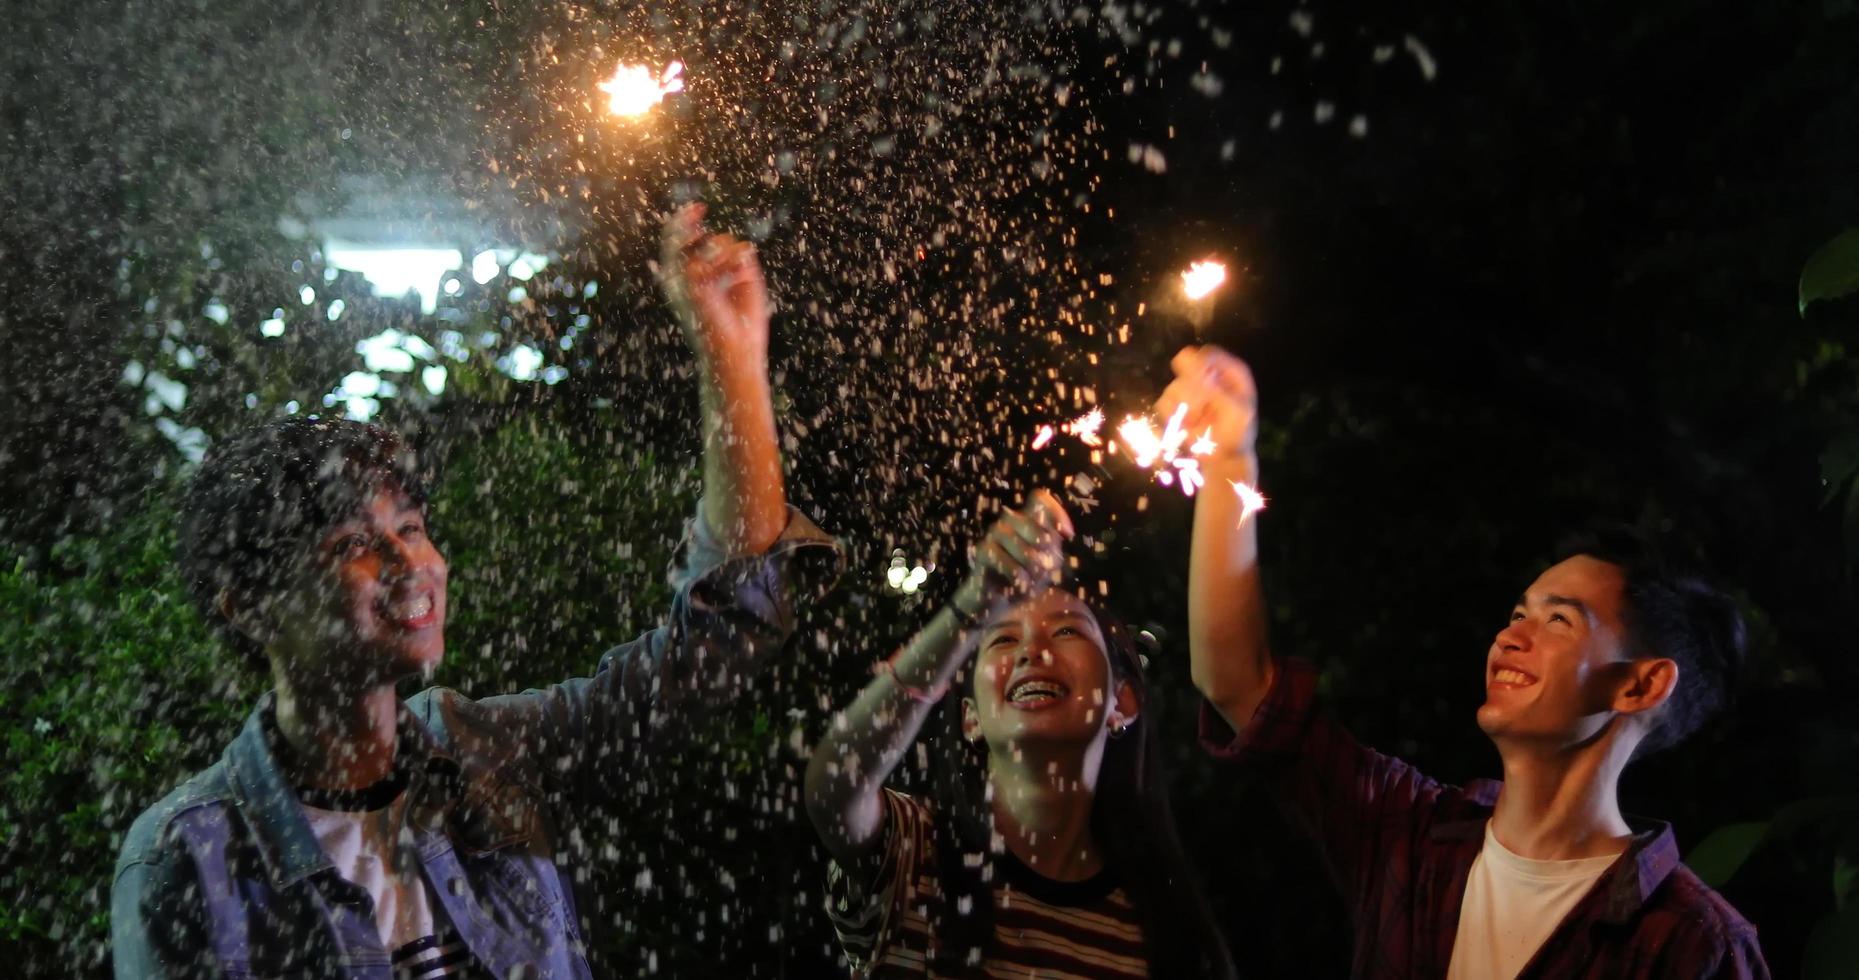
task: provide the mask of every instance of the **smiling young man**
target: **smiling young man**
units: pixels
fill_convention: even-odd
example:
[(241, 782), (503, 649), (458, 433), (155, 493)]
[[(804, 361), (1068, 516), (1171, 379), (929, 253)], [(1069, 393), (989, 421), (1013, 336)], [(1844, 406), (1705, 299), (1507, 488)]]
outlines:
[(1752, 926), (1681, 864), (1670, 825), (1625, 817), (1616, 799), (1620, 775), (1632, 759), (1681, 741), (1719, 709), (1743, 655), (1744, 627), (1732, 601), (1698, 577), (1663, 561), (1644, 541), (1620, 531), (1573, 540), (1523, 592), (1483, 658), (1486, 698), (1476, 720), (1498, 750), (1505, 778), (1449, 787), (1428, 778), (1406, 763), (1364, 747), (1317, 707), (1317, 673), (1309, 664), (1275, 658), (1268, 649), (1255, 520), (1239, 521), (1240, 505), (1226, 481), (1256, 482), (1256, 394), (1246, 365), (1217, 348), (1186, 349), (1175, 360), (1176, 379), (1157, 405), (1164, 412), (1186, 402), (1190, 430), (1210, 429), (1232, 456), (1206, 462), (1208, 489), (1197, 498), (1190, 581), (1190, 641), (1193, 678), (1207, 700), (1202, 719), (1202, 744), (1216, 757), (1247, 763), (1317, 843), (1349, 903), (1356, 931), (1352, 976), (1363, 978), (1734, 978), (1768, 976)]
[(752, 247), (705, 231), (695, 206), (667, 220), (662, 276), (698, 359), (704, 422), (704, 495), (682, 547), (671, 623), (605, 654), (593, 674), (525, 693), (477, 700), (437, 687), (400, 701), (397, 683), (431, 675), (445, 653), (448, 565), (427, 533), (423, 477), (410, 451), (388, 430), (347, 420), (290, 419), (233, 437), (214, 448), (190, 487), (182, 523), (182, 569), (204, 613), (231, 645), (263, 661), (274, 684), (220, 760), (142, 814), (125, 839), (111, 899), (114, 966), (119, 980), (180, 977), (588, 978), (573, 885), (588, 858), (572, 828), (579, 809), (626, 794), (659, 748), (686, 733), (695, 713), (738, 694), (744, 678), (769, 660), (794, 629), (797, 588), (833, 565), (834, 544), (785, 502), (766, 371), (768, 300)]

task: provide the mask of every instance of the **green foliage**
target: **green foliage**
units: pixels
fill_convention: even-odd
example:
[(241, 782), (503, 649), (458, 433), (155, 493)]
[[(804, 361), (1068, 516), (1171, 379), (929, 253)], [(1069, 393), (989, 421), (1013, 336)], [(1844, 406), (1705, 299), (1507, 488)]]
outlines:
[(1859, 229), (1849, 229), (1825, 244), (1809, 258), (1800, 277), (1798, 293), (1798, 307), (1803, 316), (1810, 304), (1816, 301), (1841, 298), (1859, 290)]
[(1686, 856), (1685, 863), (1707, 884), (1714, 888), (1722, 888), (1743, 864), (1767, 836), (1770, 826), (1769, 821), (1730, 824), (1717, 829)]
[(5, 840), (5, 878), (0, 880), (0, 934), (26, 954), (15, 966), (56, 963), (74, 955), (81, 965), (96, 966), (106, 952), (108, 895), (115, 852), (131, 819), (190, 772), (206, 764), (235, 731), (257, 688), (251, 668), (212, 642), (189, 606), (172, 562), (174, 520), (165, 500), (156, 496), (102, 537), (66, 540), (47, 569), (28, 571), (21, 565), (0, 574), (0, 647), (9, 653), (0, 674), (0, 736), (6, 741), (8, 765), (0, 773), (0, 840)]
[[(27, 974), (65, 974), (76, 964), (95, 974), (106, 964), (111, 866), (132, 818), (187, 776), (213, 762), (264, 687), (260, 673), (208, 637), (173, 567), (176, 483), (148, 495), (106, 535), (66, 539), (46, 568), (13, 567), (0, 575), (0, 642), (9, 653), (0, 680), (0, 730), (10, 763), (0, 774), (0, 840), (6, 841), (0, 890), (0, 935), (23, 953), (14, 963)], [(480, 697), (590, 673), (606, 648), (652, 627), (670, 604), (665, 568), (695, 496), (693, 467), (668, 466), (613, 439), (619, 428), (610, 410), (590, 420), (526, 416), (454, 448), (432, 502), (434, 528), (453, 568), (447, 662), (437, 680)], [(773, 738), (766, 715), (751, 713), (694, 736), (685, 763), (696, 778), (684, 795), (700, 802), (715, 793), (706, 760), (740, 774), (745, 760), (763, 758)], [(628, 928), (599, 931), (596, 953), (617, 964), (633, 949), (674, 946), (634, 921), (640, 900), (622, 882), (658, 857), (655, 849), (635, 846), (624, 859), (597, 869), (596, 892), (627, 896)], [(633, 825), (607, 824), (611, 845), (632, 837)]]

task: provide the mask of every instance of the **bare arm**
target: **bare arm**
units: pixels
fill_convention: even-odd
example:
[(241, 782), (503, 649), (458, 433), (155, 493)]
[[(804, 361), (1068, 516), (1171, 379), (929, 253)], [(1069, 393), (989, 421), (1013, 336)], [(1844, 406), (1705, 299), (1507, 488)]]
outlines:
[(1207, 486), (1197, 495), (1190, 561), (1188, 613), (1191, 673), (1196, 686), (1233, 728), (1243, 728), (1270, 689), (1274, 671), (1267, 638), (1268, 621), (1260, 575), (1256, 516), (1242, 520), (1243, 505), (1233, 483), (1257, 486), (1259, 466), (1256, 451), (1256, 391), (1249, 368), (1243, 362), (1217, 347), (1186, 348), (1172, 361), (1177, 377), (1157, 402), (1158, 411), (1169, 414), (1182, 402), (1190, 407), (1184, 423), (1191, 431), (1211, 430), (1220, 454), (1202, 463)]
[(977, 550), (970, 575), (950, 603), (921, 630), (831, 723), (813, 750), (806, 775), (805, 796), (808, 813), (829, 852), (843, 863), (869, 856), (884, 838), (882, 786), (914, 741), (930, 711), (972, 653), (979, 636), (977, 629), (1015, 598), (1043, 588), (1056, 577), (1061, 566), (1063, 541), (1072, 534), (1069, 520), (1055, 497), (1037, 490), (1022, 511), (1008, 513), (995, 523)]
[(665, 221), (659, 270), (668, 300), (677, 314), (698, 361), (704, 447), (702, 518), (730, 554), (759, 554), (776, 540), (786, 523), (785, 496), (767, 370), (770, 305), (764, 278), (753, 246), (726, 234), (711, 234), (702, 227), (703, 205), (695, 204), (682, 207)]

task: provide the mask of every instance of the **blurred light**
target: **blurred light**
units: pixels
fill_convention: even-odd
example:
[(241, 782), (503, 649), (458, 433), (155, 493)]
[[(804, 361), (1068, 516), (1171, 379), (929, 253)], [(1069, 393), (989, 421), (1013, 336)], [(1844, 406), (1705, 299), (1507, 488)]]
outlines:
[(400, 339), (400, 346), (407, 351), (420, 358), (429, 361), (438, 359), (438, 352), (421, 337), (413, 335), (402, 335)]
[(330, 303), (326, 312), (326, 318), (332, 322), (340, 318), (346, 308), (346, 303), (343, 299), (337, 298)]
[(547, 256), (526, 252), (518, 255), (509, 265), (505, 272), (511, 277), (525, 282), (550, 264)]
[(169, 439), (190, 463), (199, 463), (203, 459), (208, 443), (207, 437), (201, 429), (193, 427), (183, 428), (170, 419), (162, 418), (155, 423), (158, 430)]
[(930, 573), (928, 568), (921, 564), (910, 565), (902, 549), (893, 550), (889, 565), (885, 572), (886, 585), (892, 590), (906, 594), (914, 594), (925, 584)]
[(544, 360), (541, 352), (527, 345), (518, 345), (497, 362), (500, 369), (513, 379), (522, 381), (535, 380)]
[(518, 286), (511, 289), (508, 293), (506, 298), (508, 303), (513, 304), (521, 303), (528, 298), (528, 293), (525, 287)]
[(471, 275), (474, 282), (481, 285), (486, 284), (500, 273), (501, 266), (495, 250), (487, 250), (477, 253), (473, 258), (471, 264)]
[(269, 337), (281, 337), (285, 331), (285, 323), (282, 319), (274, 317), (262, 321), (259, 327), (262, 336)]
[(446, 274), (460, 268), (464, 261), (462, 253), (455, 248), (394, 248), (362, 246), (331, 239), (324, 246), (325, 260), (330, 266), (358, 273), (368, 280), (377, 296), (399, 298), (410, 292), (419, 294), (422, 312), (430, 314), (435, 310), (441, 281)]
[(355, 349), (362, 357), (366, 368), (374, 372), (411, 372), (416, 367), (413, 355), (401, 347), (406, 339), (400, 332), (390, 329), (357, 343)]
[(364, 398), (373, 396), (380, 391), (381, 381), (378, 376), (367, 372), (355, 371), (345, 376), (335, 393), (338, 398)]
[(1224, 264), (1210, 260), (1203, 260), (1192, 263), (1181, 275), (1184, 292), (1189, 300), (1199, 300), (1209, 295), (1226, 280), (1226, 270)]
[(313, 288), (308, 285), (303, 285), (300, 290), (300, 300), (303, 305), (309, 305), (315, 301), (316, 294)]
[(215, 299), (210, 301), (202, 308), (202, 314), (217, 323), (223, 325), (227, 323), (230, 317), (230, 310), (220, 301)]
[(444, 390), (447, 378), (447, 369), (440, 365), (435, 365), (424, 368), (421, 373), (421, 382), (429, 393), (436, 396), (441, 394)]
[(656, 78), (650, 68), (644, 65), (621, 64), (617, 66), (613, 78), (596, 86), (609, 95), (608, 111), (614, 115), (629, 118), (642, 116), (660, 103), (666, 95), (683, 90), (685, 81), (680, 77), (683, 67), (681, 62), (673, 61)]

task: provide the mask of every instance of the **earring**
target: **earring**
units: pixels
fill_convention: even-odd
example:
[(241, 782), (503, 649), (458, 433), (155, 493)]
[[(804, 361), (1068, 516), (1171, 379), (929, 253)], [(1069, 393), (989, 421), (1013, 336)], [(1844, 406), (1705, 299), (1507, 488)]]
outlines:
[(1111, 726), (1109, 736), (1112, 739), (1119, 739), (1126, 735), (1134, 722), (1128, 722), (1123, 724)]

